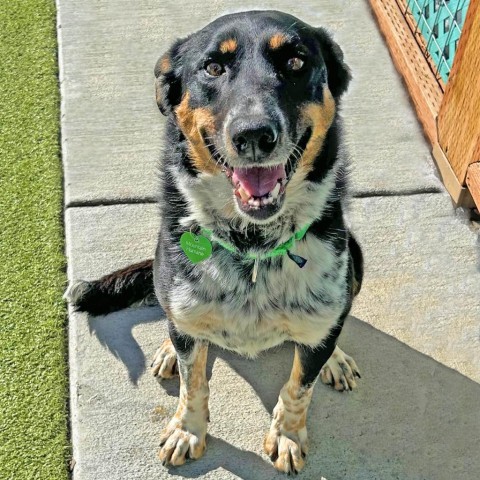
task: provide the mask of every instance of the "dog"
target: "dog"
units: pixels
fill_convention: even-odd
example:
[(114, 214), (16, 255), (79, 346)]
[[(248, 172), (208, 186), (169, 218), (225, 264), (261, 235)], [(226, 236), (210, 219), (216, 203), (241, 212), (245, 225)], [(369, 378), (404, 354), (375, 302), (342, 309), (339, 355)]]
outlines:
[(280, 391), (271, 426), (264, 439), (264, 449), (280, 472), (297, 473), (304, 467), (308, 445), (306, 423), (307, 411), (317, 377), (341, 391), (353, 389), (360, 374), (355, 361), (337, 346), (337, 340), (356, 294), (360, 291), (363, 274), (363, 255), (344, 218), (346, 191), (347, 157), (343, 148), (340, 101), (352, 77), (339, 46), (324, 28), (315, 28), (290, 15), (275, 11), (251, 11), (222, 16), (189, 37), (176, 41), (158, 61), (154, 69), (157, 104), (167, 120), (159, 182), (159, 199), (161, 224), (155, 258), (114, 273), (94, 282), (73, 282), (66, 295), (76, 309), (102, 315), (155, 295), (167, 316), (170, 336), (157, 351), (152, 366), (153, 374), (166, 379), (179, 372), (181, 386), (178, 409), (161, 436), (159, 457), (165, 465), (181, 465), (187, 460), (201, 457), (206, 447), (209, 388), (206, 375), (207, 350), (210, 343), (252, 358), (263, 351), (289, 340), (296, 346), (290, 378)]

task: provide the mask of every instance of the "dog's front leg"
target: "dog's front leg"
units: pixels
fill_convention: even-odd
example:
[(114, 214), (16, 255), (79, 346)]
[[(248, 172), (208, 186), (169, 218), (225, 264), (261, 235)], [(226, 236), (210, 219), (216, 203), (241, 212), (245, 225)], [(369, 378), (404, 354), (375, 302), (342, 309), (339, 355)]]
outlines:
[(326, 362), (334, 350), (337, 335), (330, 335), (320, 347), (312, 348), (296, 344), (293, 366), (289, 380), (280, 391), (278, 402), (273, 411), (273, 418), (270, 429), (264, 440), (264, 449), (274, 463), (275, 468), (286, 473), (297, 473), (303, 468), (305, 463), (304, 459), (308, 450), (308, 445), (306, 423), (307, 411), (311, 400), (314, 384), (322, 367)]
[(176, 413), (162, 433), (160, 440), (161, 449), (159, 455), (163, 464), (182, 465), (189, 458), (196, 459), (202, 456), (206, 447), (205, 441), (209, 414), (208, 406), (209, 390), (206, 374), (206, 368), (208, 348), (208, 342), (194, 340), (191, 336), (180, 335), (174, 326), (170, 323), (170, 337), (177, 353), (178, 367), (180, 378), (180, 389), (179, 402)]

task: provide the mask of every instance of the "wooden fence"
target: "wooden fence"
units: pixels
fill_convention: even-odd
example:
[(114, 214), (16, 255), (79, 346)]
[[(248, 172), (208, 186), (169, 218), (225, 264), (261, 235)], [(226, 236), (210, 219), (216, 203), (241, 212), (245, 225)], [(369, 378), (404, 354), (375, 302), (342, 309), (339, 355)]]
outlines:
[(432, 152), (444, 183), (456, 205), (480, 209), (480, 0), (461, 3), (453, 0), (369, 0), (388, 45), (395, 64), (405, 81), (426, 136), (432, 145)]

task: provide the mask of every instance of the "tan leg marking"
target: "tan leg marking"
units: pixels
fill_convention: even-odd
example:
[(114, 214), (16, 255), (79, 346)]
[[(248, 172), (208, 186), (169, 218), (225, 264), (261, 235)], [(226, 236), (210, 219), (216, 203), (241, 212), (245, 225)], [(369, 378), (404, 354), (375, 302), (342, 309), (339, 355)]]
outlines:
[(184, 464), (187, 458), (196, 459), (200, 458), (204, 453), (206, 446), (205, 440), (209, 415), (208, 405), (209, 389), (206, 374), (206, 367), (208, 348), (208, 343), (196, 343), (191, 354), (188, 358), (179, 358), (180, 388), (179, 402), (176, 413), (162, 433), (160, 439), (161, 449), (159, 453), (159, 457), (163, 464), (180, 465)]
[(166, 339), (158, 349), (155, 354), (151, 366), (153, 375), (156, 376), (167, 379), (172, 377), (178, 374), (177, 355), (172, 343), (170, 339)]
[(305, 463), (304, 459), (308, 450), (308, 445), (306, 423), (307, 410), (311, 400), (313, 385), (308, 388), (301, 385), (303, 374), (298, 350), (296, 348), (292, 371), (289, 381), (285, 384), (280, 392), (279, 399), (273, 411), (273, 421), (264, 441), (264, 450), (270, 456), (277, 470), (287, 473), (297, 473), (303, 468)]
[(346, 354), (337, 346), (329, 359), (320, 371), (320, 377), (323, 383), (333, 387), (336, 391), (352, 391), (357, 385), (355, 377), (360, 378), (361, 377), (358, 367), (353, 358)]

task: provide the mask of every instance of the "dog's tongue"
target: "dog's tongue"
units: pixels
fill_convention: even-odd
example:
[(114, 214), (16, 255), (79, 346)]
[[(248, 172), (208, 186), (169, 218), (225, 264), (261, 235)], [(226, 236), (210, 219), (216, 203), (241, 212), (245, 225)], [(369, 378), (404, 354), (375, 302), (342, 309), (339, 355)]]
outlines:
[(278, 166), (266, 167), (234, 168), (232, 178), (234, 185), (240, 182), (243, 188), (250, 196), (261, 197), (265, 195), (274, 189), (279, 179), (284, 180), (286, 176), (284, 165), (276, 165)]

